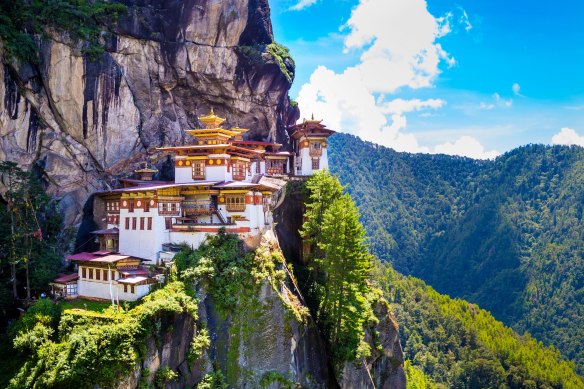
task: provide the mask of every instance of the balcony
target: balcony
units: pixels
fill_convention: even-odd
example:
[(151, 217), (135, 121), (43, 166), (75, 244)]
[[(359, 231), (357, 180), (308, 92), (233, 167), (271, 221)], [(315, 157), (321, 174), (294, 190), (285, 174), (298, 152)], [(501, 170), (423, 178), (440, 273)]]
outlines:
[(183, 201), (182, 205), (183, 213), (186, 215), (209, 215), (214, 213), (217, 209), (215, 205), (211, 202), (191, 201)]

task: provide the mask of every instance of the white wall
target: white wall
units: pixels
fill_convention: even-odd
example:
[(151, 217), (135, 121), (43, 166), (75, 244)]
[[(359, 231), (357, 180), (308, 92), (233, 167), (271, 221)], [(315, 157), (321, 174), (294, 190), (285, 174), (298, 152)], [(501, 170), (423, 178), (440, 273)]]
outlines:
[(170, 241), (177, 244), (186, 243), (194, 249), (198, 248), (201, 244), (207, 237), (208, 233), (204, 232), (193, 232), (187, 231), (183, 232), (171, 231), (170, 234)]
[(192, 166), (178, 167), (179, 166), (175, 167), (175, 182), (178, 183), (189, 183), (194, 182), (193, 178), (192, 177)]
[[(153, 207), (149, 212), (144, 212), (144, 210), (135, 208), (134, 212), (130, 212), (126, 209), (120, 209), (119, 252), (123, 254), (145, 259), (147, 264), (156, 264), (159, 252), (163, 243), (169, 243), (169, 234), (165, 227), (165, 221), (163, 216), (159, 216), (157, 208)], [(148, 225), (147, 218), (152, 216), (152, 230), (147, 230)], [(132, 218), (137, 217), (136, 230), (132, 230)], [(140, 230), (140, 218), (145, 217), (144, 230)], [(129, 230), (126, 230), (125, 218), (130, 217)]]

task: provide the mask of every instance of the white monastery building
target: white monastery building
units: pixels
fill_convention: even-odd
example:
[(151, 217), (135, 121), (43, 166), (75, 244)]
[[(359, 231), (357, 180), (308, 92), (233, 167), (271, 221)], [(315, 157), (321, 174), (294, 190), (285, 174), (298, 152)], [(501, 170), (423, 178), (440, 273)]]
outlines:
[(73, 298), (79, 296), (104, 299), (135, 300), (145, 295), (156, 281), (144, 265), (161, 266), (174, 256), (173, 249), (184, 243), (196, 249), (211, 234), (216, 234), (221, 230), (240, 235), (243, 239), (258, 236), (267, 229), (272, 229), (272, 196), (283, 187), (288, 176), (310, 176), (316, 170), (328, 168), (327, 151), (327, 138), (334, 133), (316, 120), (306, 120), (289, 128), (293, 151), (283, 151), (280, 144), (243, 139), (248, 130), (237, 126), (229, 129), (221, 127), (226, 119), (216, 116), (212, 109), (211, 114), (198, 118), (205, 128), (185, 131), (192, 137), (189, 145), (156, 148), (158, 152), (174, 156), (175, 182), (154, 181), (153, 176), (158, 171), (147, 167), (135, 171), (140, 179), (121, 179), (121, 188), (97, 194), (97, 205), (103, 205), (104, 209), (95, 213), (105, 215), (105, 224), (102, 230), (94, 231), (100, 241), (100, 251), (93, 253), (79, 253), (69, 257), (78, 267), (77, 289), (72, 287), (73, 280), (61, 277), (53, 283), (54, 290), (66, 291), (62, 297)]

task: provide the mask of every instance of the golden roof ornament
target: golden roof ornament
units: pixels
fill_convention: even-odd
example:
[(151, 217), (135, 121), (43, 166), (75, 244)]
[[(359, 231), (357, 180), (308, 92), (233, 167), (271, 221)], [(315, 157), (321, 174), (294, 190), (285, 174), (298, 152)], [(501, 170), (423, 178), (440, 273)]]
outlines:
[(143, 168), (133, 171), (136, 173), (154, 173), (158, 172), (158, 169), (154, 168), (149, 168), (147, 162), (145, 162)]
[(199, 117), (198, 120), (208, 129), (212, 129), (219, 128), (223, 122), (227, 119), (215, 115), (213, 106), (211, 107), (208, 115)]

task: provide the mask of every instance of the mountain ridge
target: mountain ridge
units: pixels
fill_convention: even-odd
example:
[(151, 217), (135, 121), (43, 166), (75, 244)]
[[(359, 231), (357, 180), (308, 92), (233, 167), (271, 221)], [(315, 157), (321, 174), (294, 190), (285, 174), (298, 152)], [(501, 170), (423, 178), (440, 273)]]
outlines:
[(440, 292), (469, 300), (492, 312), (495, 317), (522, 333), (527, 331), (548, 345), (553, 344), (566, 356), (576, 361), (581, 373), (584, 359), (577, 342), (584, 335), (574, 319), (582, 316), (582, 286), (583, 262), (582, 209), (584, 202), (584, 149), (579, 147), (530, 145), (513, 150), (492, 161), (479, 161), (461, 157), (401, 153), (366, 142), (347, 134), (338, 134), (331, 138), (330, 156), (332, 169), (348, 187), (361, 211), (363, 222), (368, 229), (372, 251), (382, 259), (390, 262), (400, 272), (422, 278)]

